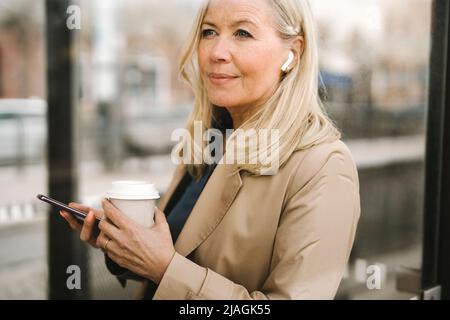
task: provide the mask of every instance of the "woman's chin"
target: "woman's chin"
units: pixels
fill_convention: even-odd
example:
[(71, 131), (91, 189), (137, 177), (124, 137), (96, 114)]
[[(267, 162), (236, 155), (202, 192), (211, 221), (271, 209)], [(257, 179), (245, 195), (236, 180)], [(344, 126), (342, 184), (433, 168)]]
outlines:
[(231, 107), (237, 104), (233, 101), (228, 100), (230, 99), (212, 99), (210, 98), (209, 100), (213, 105), (225, 108), (233, 108)]

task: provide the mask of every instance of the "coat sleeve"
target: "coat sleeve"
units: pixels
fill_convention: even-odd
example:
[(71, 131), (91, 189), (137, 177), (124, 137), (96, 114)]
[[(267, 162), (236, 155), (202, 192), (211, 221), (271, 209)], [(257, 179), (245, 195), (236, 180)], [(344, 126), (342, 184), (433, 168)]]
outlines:
[(154, 299), (187, 299), (242, 300), (253, 299), (257, 300), (270, 299), (333, 299), (336, 293), (346, 268), (353, 242), (360, 213), (359, 186), (358, 176), (355, 164), (349, 152), (335, 151), (325, 156), (318, 170), (305, 180), (305, 172), (300, 169), (295, 175), (292, 191), (288, 196), (280, 218), (271, 259), (270, 271), (260, 291), (249, 292), (245, 287), (232, 281), (208, 268), (202, 267), (177, 253), (173, 257), (154, 295)]

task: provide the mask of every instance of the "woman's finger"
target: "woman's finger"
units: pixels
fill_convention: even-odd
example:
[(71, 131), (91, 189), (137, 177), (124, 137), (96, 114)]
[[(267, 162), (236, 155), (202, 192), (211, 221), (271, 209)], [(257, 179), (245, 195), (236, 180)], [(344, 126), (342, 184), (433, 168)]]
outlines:
[(155, 225), (159, 225), (160, 224), (165, 223), (167, 222), (166, 217), (166, 215), (157, 207), (155, 207)]
[(86, 213), (88, 213), (91, 209), (90, 207), (85, 205), (74, 202), (70, 202), (68, 206), (82, 211)]
[(103, 250), (104, 250), (104, 245), (105, 247), (106, 242), (109, 238), (108, 239), (104, 232), (100, 232), (99, 236), (97, 238), (95, 243), (97, 247)]
[(86, 213), (90, 212), (88, 211), (93, 211), (95, 215), (98, 219), (102, 219), (104, 217), (104, 213), (103, 210), (94, 208), (81, 204), (73, 202), (71, 202), (70, 204), (69, 202), (69, 207), (73, 207), (74, 208), (82, 211)]
[(93, 235), (93, 231), (96, 220), (96, 218), (94, 213), (91, 209), (86, 217), (84, 221), (83, 226), (80, 233), (80, 239), (83, 241), (87, 241), (91, 239)]
[(99, 248), (104, 252), (108, 254), (120, 255), (119, 254), (120, 249), (119, 247), (117, 243), (117, 242), (112, 239), (109, 238), (102, 232), (100, 236), (97, 238), (96, 245)]
[(105, 234), (108, 238), (116, 240), (119, 240), (121, 232), (121, 230), (119, 229), (114, 225), (107, 220), (105, 219), (99, 223), (99, 228), (101, 232)]
[(67, 211), (60, 211), (60, 215), (67, 221), (72, 229), (81, 232), (82, 225), (78, 223), (78, 222), (71, 214), (66, 212)]
[(116, 226), (121, 229), (127, 225), (132, 223), (132, 220), (130, 219), (117, 208), (108, 200), (107, 199), (103, 199), (102, 204), (105, 214), (106, 217)]

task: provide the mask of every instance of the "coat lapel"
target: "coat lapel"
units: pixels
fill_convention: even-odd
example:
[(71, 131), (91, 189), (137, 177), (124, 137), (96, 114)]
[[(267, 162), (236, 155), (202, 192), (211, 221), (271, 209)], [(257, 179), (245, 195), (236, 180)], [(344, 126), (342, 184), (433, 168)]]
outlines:
[(178, 253), (184, 256), (188, 256), (193, 251), (208, 237), (217, 226), (225, 215), (236, 196), (242, 185), (241, 177), (239, 172), (233, 173), (234, 165), (218, 164), (210, 177), (187, 220), (175, 244), (175, 248)]
[(158, 208), (164, 212), (169, 201), (176, 189), (179, 184), (184, 176), (186, 169), (185, 165), (181, 164), (176, 167), (171, 181), (168, 187), (158, 203)]

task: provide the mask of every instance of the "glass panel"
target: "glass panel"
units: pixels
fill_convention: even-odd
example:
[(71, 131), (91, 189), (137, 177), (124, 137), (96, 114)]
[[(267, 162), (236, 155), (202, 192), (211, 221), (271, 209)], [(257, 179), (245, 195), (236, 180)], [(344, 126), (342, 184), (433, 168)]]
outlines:
[(330, 112), (343, 132), (344, 140), (352, 151), (359, 169), (362, 212), (356, 240), (346, 277), (342, 284), (337, 297), (343, 299), (410, 299), (414, 295), (396, 289), (396, 271), (398, 267), (421, 268), (424, 163), (428, 60), (430, 47), (431, 0), (394, 1), (380, 0), (361, 1), (351, 0), (334, 1), (328, 0), (316, 0), (311, 2), (318, 23), (320, 38), (321, 72), (326, 90), (322, 90)]
[(0, 299), (45, 299), (47, 294), (46, 235), (46, 207), (36, 202), (35, 194), (47, 192), (47, 173), (45, 161), (46, 129), (45, 47), (44, 0), (1, 0), (0, 5), (0, 191)]

